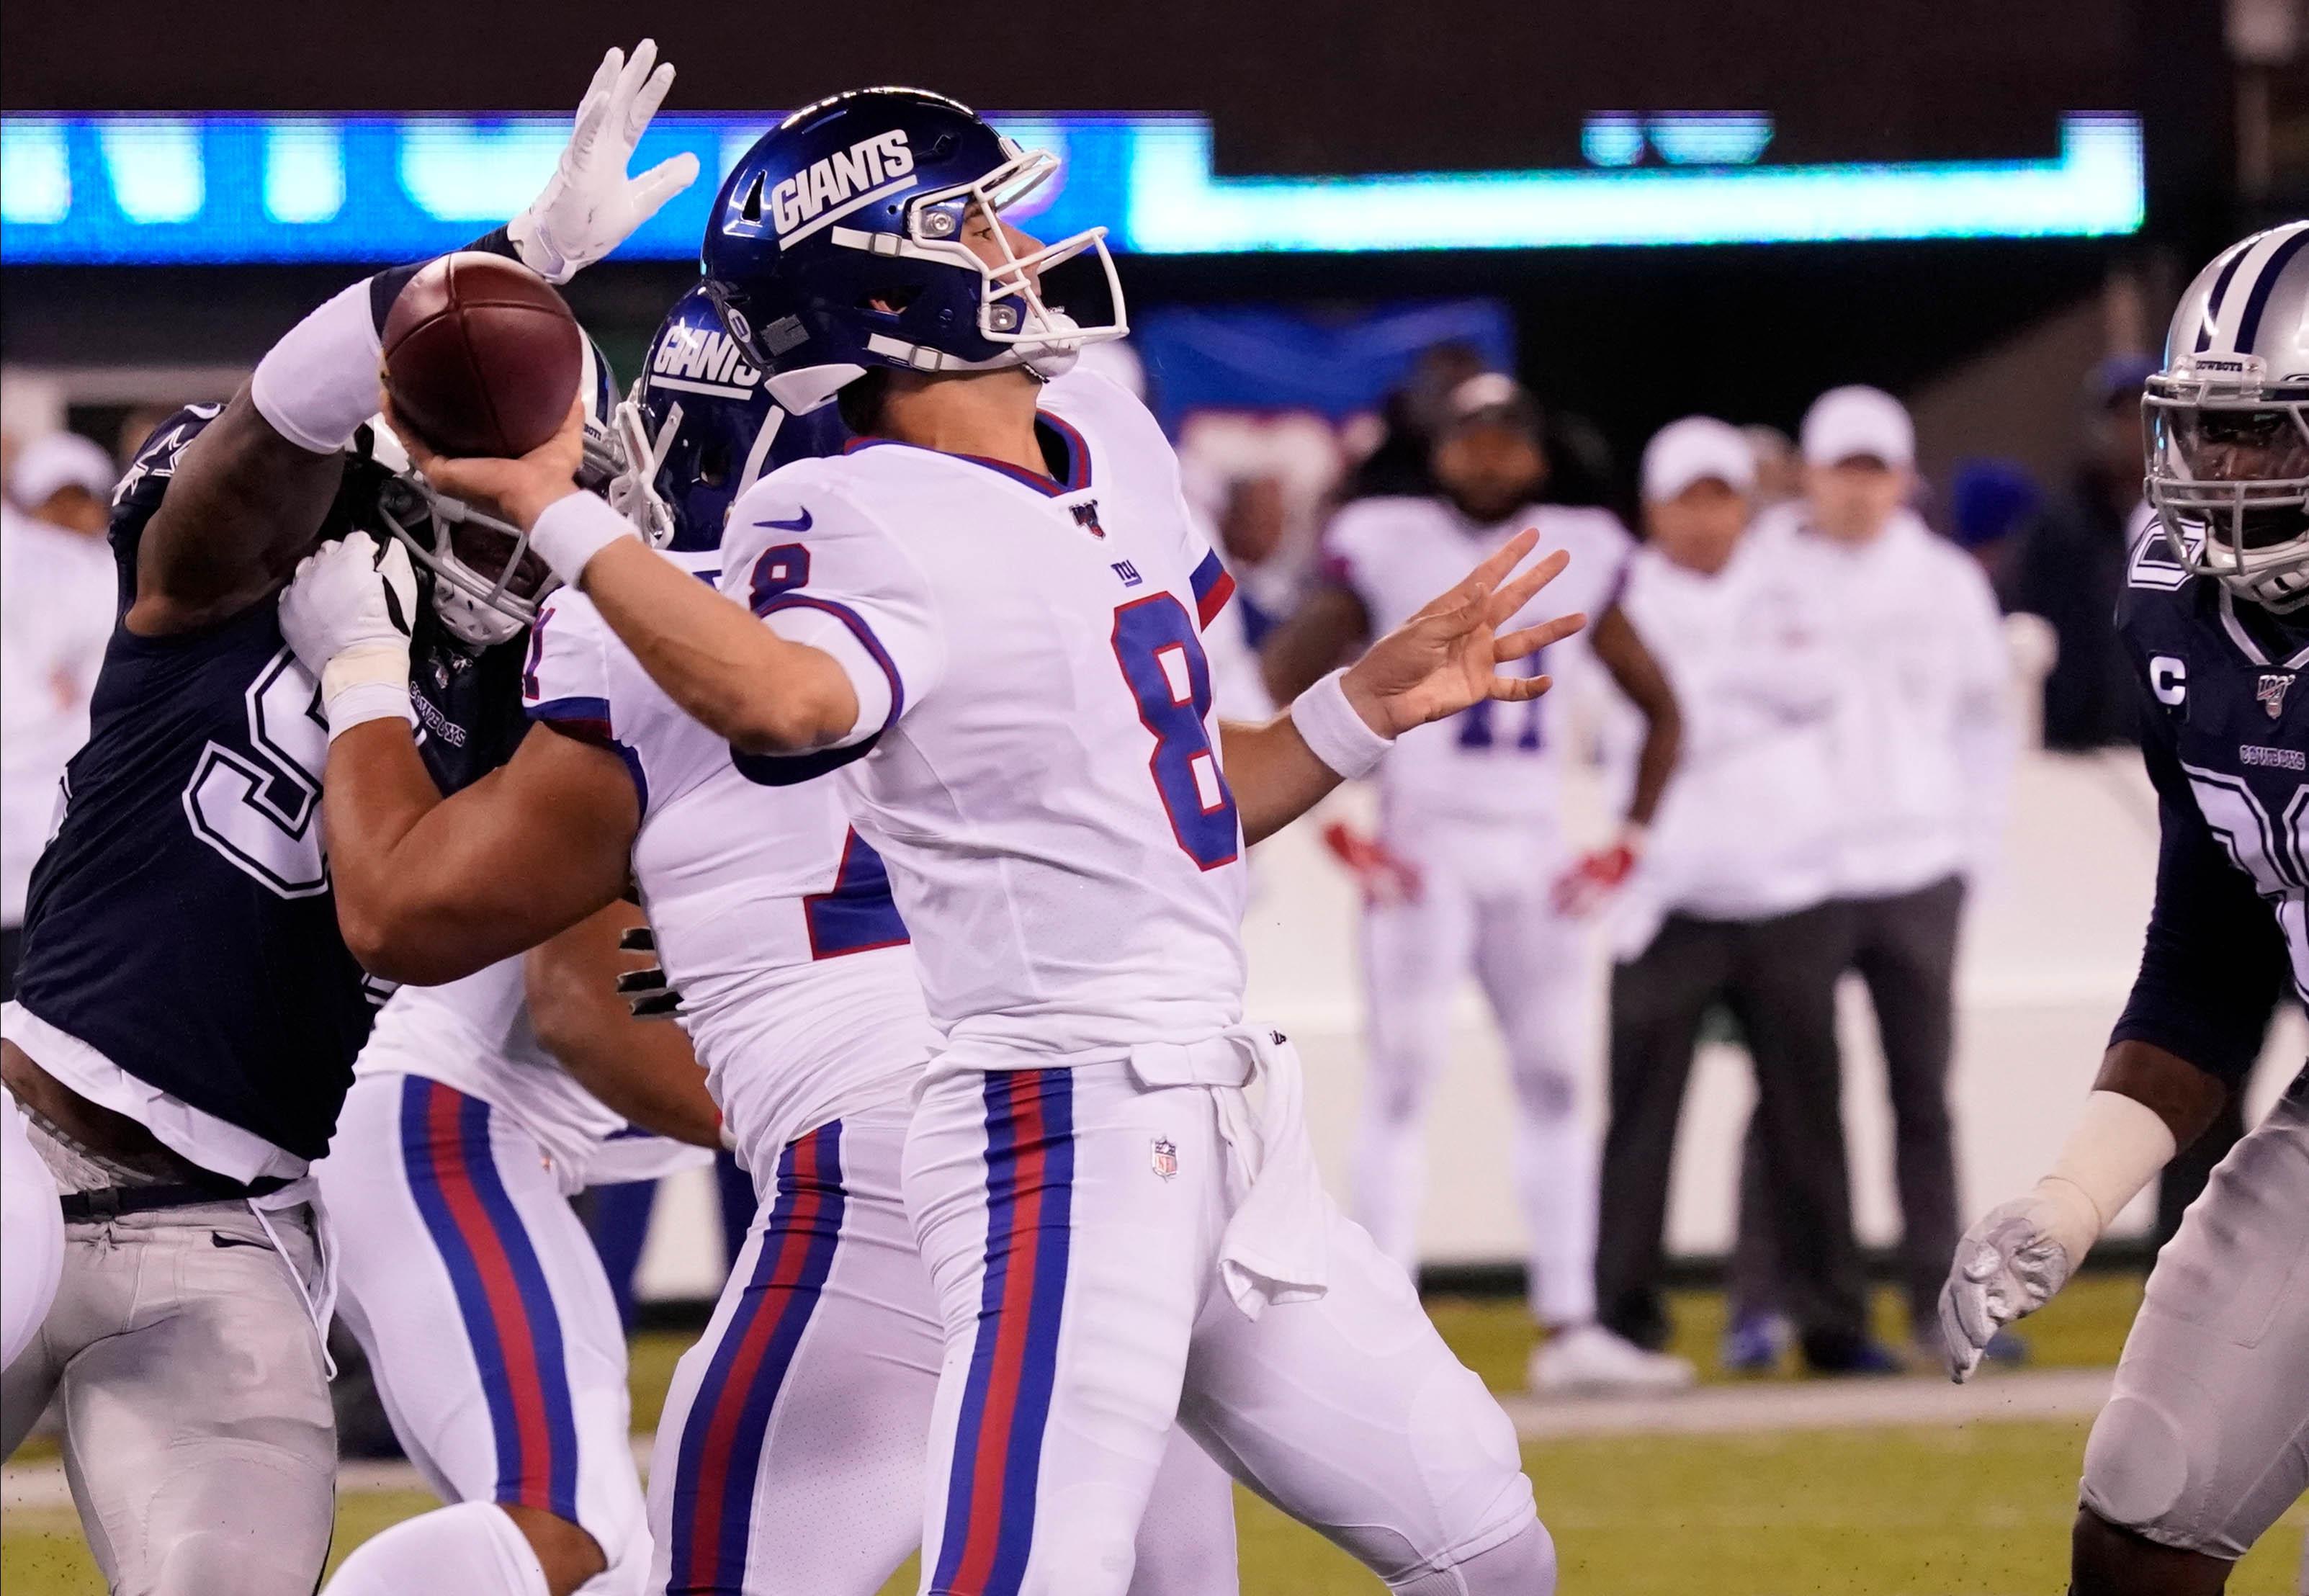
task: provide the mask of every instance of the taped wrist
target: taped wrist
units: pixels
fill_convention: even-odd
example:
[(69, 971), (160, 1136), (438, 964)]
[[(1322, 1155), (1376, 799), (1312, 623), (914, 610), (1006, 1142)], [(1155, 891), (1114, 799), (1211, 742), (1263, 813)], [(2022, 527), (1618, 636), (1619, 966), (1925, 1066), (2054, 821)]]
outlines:
[(366, 643), (348, 648), (329, 660), (321, 676), (322, 701), (332, 742), (354, 726), (374, 720), (399, 717), (413, 727), (417, 722), (409, 691), (410, 656), (405, 646), (385, 643)]
[(2051, 1208), (2046, 1229), (2067, 1248), (2072, 1268), (2137, 1194), (2174, 1158), (2178, 1147), (2170, 1127), (2152, 1109), (2123, 1093), (2097, 1089), (2088, 1098), (2084, 1111), (2051, 1171), (2038, 1184), (2036, 1195)]
[(260, 414), (281, 436), (311, 453), (324, 454), (341, 451), (377, 409), (381, 341), (372, 306), (372, 280), (366, 279), (340, 292), (305, 317), (264, 354), (251, 380), (251, 398)]
[(1344, 778), (1353, 779), (1366, 775), (1375, 769), (1391, 745), (1391, 740), (1372, 729), (1347, 699), (1344, 687), (1345, 669), (1332, 671), (1297, 697), (1290, 708), (1291, 719), (1310, 749), (1325, 766)]
[(634, 525), (601, 498), (573, 487), (570, 493), (548, 506), (537, 518), (531, 531), (530, 546), (567, 585), (577, 586), (585, 565), (602, 548), (622, 538), (638, 537)]

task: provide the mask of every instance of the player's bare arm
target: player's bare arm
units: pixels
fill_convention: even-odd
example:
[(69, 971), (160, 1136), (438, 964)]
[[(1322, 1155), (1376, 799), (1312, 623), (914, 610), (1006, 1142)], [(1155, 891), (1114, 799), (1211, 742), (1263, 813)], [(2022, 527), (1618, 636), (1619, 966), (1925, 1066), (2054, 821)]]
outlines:
[(1406, 729), (1441, 719), (1485, 698), (1518, 702), (1539, 697), (1551, 685), (1551, 677), (1500, 675), (1497, 667), (1524, 659), (1581, 629), (1586, 617), (1574, 614), (1503, 634), (1498, 629), (1518, 613), (1568, 565), (1568, 553), (1557, 551), (1518, 574), (1516, 569), (1536, 545), (1537, 534), (1526, 531), (1509, 541), (1338, 676), (1337, 686), (1354, 724), (1326, 728), (1319, 684), (1266, 726), (1222, 725), (1224, 761), (1248, 843), (1258, 842), (1301, 815), (1343, 781), (1353, 755), (1334, 746), (1339, 731), (1353, 740), (1358, 727), (1368, 744), (1380, 748)]
[(635, 1019), (617, 988), (617, 977), (632, 967), (634, 955), (621, 951), (620, 939), (626, 931), (646, 923), (637, 907), (623, 902), (611, 904), (531, 950), (523, 961), (530, 1018), (541, 1045), (596, 1099), (634, 1125), (695, 1145), (722, 1146), (721, 1113), (705, 1089), (705, 1075), (680, 1026)]
[(1650, 824), (1680, 755), (1682, 732), (1681, 712), (1673, 691), (1655, 656), (1619, 605), (1614, 604), (1596, 621), (1590, 641), (1594, 652), (1645, 721), (1645, 735), (1637, 763), (1634, 788), (1624, 819), (1637, 827)]
[[(825, 651), (781, 638), (737, 603), (705, 586), (623, 532), (615, 513), (577, 494), (574, 480), (583, 447), (583, 409), (573, 409), (568, 424), (552, 439), (520, 460), (451, 459), (435, 455), (412, 439), (412, 456), (431, 482), (447, 492), (494, 503), (516, 524), (533, 531), (536, 547), (558, 565), (582, 565), (581, 587), (648, 673), (685, 712), (748, 754), (796, 754), (836, 742), (855, 726), (859, 711), (855, 692), (837, 662)], [(597, 540), (580, 558), (555, 553), (557, 531)], [(601, 530), (558, 527), (548, 513), (562, 517), (594, 513)]]
[(1260, 666), (1271, 699), (1285, 703), (1308, 688), (1371, 634), (1369, 612), (1359, 596), (1344, 582), (1329, 582), (1318, 589), (1270, 636), (1260, 651)]
[[(380, 326), (405, 271), (385, 272), (330, 300), (284, 337), (220, 415), (183, 453), (166, 498), (147, 529), (139, 551), (136, 596), (126, 617), (130, 630), (149, 637), (183, 632), (237, 615), (278, 588), (323, 524), (343, 472), (343, 444), (372, 410)], [(630, 56), (613, 47), (604, 57), (581, 104), (556, 172), (536, 201), (506, 226), (501, 248), (557, 284), (607, 254), (696, 177), (696, 160), (684, 153), (632, 179), (626, 173), (636, 144), (672, 83), (673, 67), (657, 63), (654, 42), (644, 39)]]
[(626, 885), (628, 851), (640, 818), (632, 781), (616, 755), (544, 727), (532, 729), (507, 765), (446, 801), (434, 786), (404, 726), (386, 720), (357, 726), (332, 744), (324, 801), (340, 923), (349, 946), (365, 968), (388, 979), (425, 986), (456, 979), (544, 941), (618, 899)]

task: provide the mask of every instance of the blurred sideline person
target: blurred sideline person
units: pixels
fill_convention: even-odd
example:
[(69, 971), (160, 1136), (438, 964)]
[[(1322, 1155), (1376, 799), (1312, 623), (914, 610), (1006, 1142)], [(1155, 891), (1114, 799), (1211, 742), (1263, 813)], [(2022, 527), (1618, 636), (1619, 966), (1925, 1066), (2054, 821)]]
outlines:
[(1660, 659), (1683, 716), (1682, 752), (1644, 852), (1614, 916), (1621, 945), (1634, 954), (1613, 968), (1611, 1001), (1611, 1112), (1602, 1160), (1597, 1279), (1602, 1323), (1634, 1342), (1658, 1348), (1670, 1332), (1661, 1298), (1663, 1232), (1677, 1126), (1703, 1021), (1719, 1004), (1730, 1010), (1754, 1064), (1760, 1133), (1784, 1176), (1769, 1193), (1789, 1307), (1812, 1367), (1843, 1370), (1866, 1359), (1864, 1281), (1853, 1228), (1842, 1119), (1834, 991), (1848, 950), (1847, 910), (1834, 900), (1837, 830), (1831, 738), (1836, 668), (1812, 595), (1791, 580), (1785, 565), (1745, 537), (1755, 472), (1749, 444), (1729, 423), (1697, 415), (1665, 427), (1645, 449), (1641, 483), (1648, 540), (1632, 557), (1621, 607)]
[[(1907, 507), (1915, 487), (1913, 422), (1890, 393), (1855, 384), (1828, 391), (1807, 411), (1801, 432), (1806, 496), (1760, 516), (1752, 534), (1815, 599), (1837, 666), (1832, 737), (1838, 833), (1833, 869), (1849, 936), (1846, 961), (1868, 989), (1885, 1065), (1895, 1130), (1895, 1181), (1902, 1224), (1898, 1264), (1918, 1355), (1938, 1359), (1936, 1295), (1958, 1226), (1955, 1158), (1948, 1087), (1954, 1042), (1954, 977), (1967, 881), (1994, 861), (2015, 747), (2008, 700), (2009, 666), (1996, 602), (1982, 568)], [(1751, 1133), (1741, 1201), (1746, 1263), (1734, 1263), (1737, 1307), (1755, 1306), (1754, 1242), (1779, 1175)]]
[[(2158, 524), (2134, 547), (2118, 624), (2142, 696), (2144, 761), (2159, 797), (2160, 847), (2153, 904), (2138, 975), (2081, 1115), (2045, 1179), (1975, 1222), (1954, 1254), (1940, 1306), (1950, 1373), (1963, 1381), (1998, 1328), (2045, 1306), (2126, 1203), (2240, 1091), (2261, 1048), (2262, 1016), (2277, 991), (2309, 994), (2303, 823), (2309, 745), (2309, 222), (2295, 221), (2245, 238), (2207, 265), (2180, 299), (2161, 370), (2147, 379), (2149, 493)], [(2235, 1565), (2309, 1486), (2309, 1068), (2305, 1066), (2261, 1123), (2229, 1152), (2158, 1261), (2087, 1448), (2071, 1544), (2071, 1596), (2213, 1596)]]
[(0, 522), (0, 1000), (13, 995), (30, 876), (56, 815), (65, 763), (88, 736), (90, 699), (118, 607), (118, 575), (105, 533), (117, 471), (103, 448), (77, 434), (57, 431), (30, 442), (13, 463), (9, 487), (17, 502)]
[(2059, 651), (2044, 684), (2043, 729), (2047, 749), (2080, 750), (2139, 742), (2138, 687), (2113, 618), (2124, 587), (2129, 553), (2154, 517), (2141, 495), (2146, 433), (2140, 400), (2146, 380), (2158, 367), (2152, 357), (2113, 356), (2093, 371), (2083, 400), (2082, 448), (2065, 488), (2050, 499), (2024, 536), (2007, 591), (2012, 608), (2043, 617), (2054, 628)]
[(1400, 625), (1452, 573), (1533, 526), (1544, 549), (1570, 552), (1561, 600), (1596, 617), (1587, 631), (1527, 665), (1565, 685), (1601, 665), (1638, 708), (1647, 728), (1628, 810), (1613, 843), (1583, 859), (1570, 855), (1558, 819), (1562, 734), (1545, 699), (1520, 706), (1485, 703), (1405, 735), (1381, 767), (1382, 816), (1375, 850), (1392, 889), (1367, 893), (1362, 934), (1370, 1076), (1353, 1163), (1355, 1211), (1383, 1250), (1415, 1271), (1426, 1100), (1449, 1054), (1451, 1001), (1471, 971), (1482, 985), (1504, 1036), (1516, 1100), (1515, 1176), (1528, 1235), (1531, 1310), (1550, 1335), (1535, 1352), (1529, 1376), (1535, 1389), (1673, 1388), (1692, 1379), (1690, 1365), (1630, 1343), (1597, 1323), (1595, 1294), (1596, 1152), (1576, 1113), (1580, 1083), (1592, 1066), (1584, 912), (1616, 886), (1635, 864), (1675, 758), (1680, 729), (1674, 696), (1617, 600), (1631, 540), (1608, 512), (1536, 504), (1548, 472), (1536, 405), (1510, 378), (1486, 373), (1455, 390), (1432, 453), (1438, 495), (1360, 499), (1338, 513), (1324, 539), (1328, 581), (1269, 644), (1268, 678), (1279, 699), (1299, 692), (1352, 646)]
[(1753, 511), (1757, 513), (1799, 497), (1803, 487), (1802, 467), (1794, 441), (1780, 429), (1766, 424), (1749, 424), (1739, 428), (1752, 454), (1755, 484), (1751, 496)]

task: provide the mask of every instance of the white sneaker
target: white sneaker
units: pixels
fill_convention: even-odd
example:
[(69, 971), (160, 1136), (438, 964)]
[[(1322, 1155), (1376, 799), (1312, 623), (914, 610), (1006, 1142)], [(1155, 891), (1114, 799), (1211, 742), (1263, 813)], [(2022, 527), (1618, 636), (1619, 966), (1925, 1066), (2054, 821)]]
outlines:
[(1535, 1393), (1553, 1395), (1665, 1393), (1691, 1387), (1697, 1379), (1694, 1365), (1679, 1357), (1647, 1350), (1593, 1323), (1559, 1332), (1534, 1350), (1528, 1367), (1528, 1385)]

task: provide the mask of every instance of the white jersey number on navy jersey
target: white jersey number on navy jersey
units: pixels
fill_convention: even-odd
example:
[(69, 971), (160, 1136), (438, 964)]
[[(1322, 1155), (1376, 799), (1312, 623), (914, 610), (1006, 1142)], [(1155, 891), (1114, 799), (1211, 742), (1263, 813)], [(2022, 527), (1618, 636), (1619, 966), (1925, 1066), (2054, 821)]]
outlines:
[(246, 693), (248, 753), (210, 740), (183, 794), (186, 813), (195, 834), (246, 874), (286, 899), (326, 893), (331, 883), (317, 819), (328, 728), (319, 714), (316, 680), (284, 646), (264, 668)]

